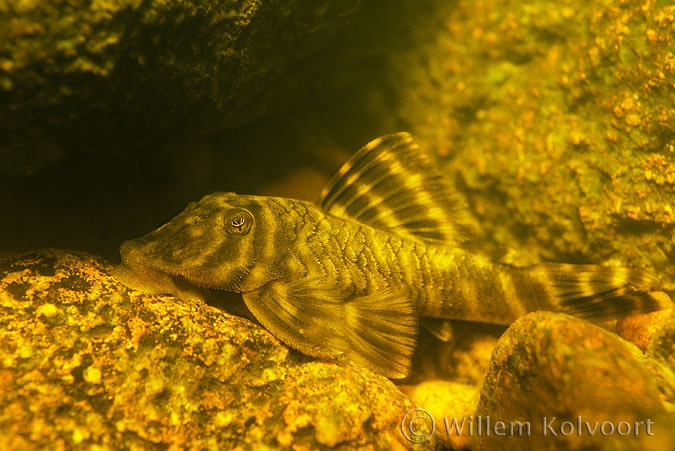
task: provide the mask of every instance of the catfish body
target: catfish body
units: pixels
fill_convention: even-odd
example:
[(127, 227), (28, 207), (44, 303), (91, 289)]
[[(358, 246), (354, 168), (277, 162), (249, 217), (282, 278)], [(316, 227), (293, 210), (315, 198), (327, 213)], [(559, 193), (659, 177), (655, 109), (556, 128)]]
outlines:
[(394, 379), (406, 376), (409, 370), (419, 319), (425, 317), (508, 324), (527, 312), (539, 310), (561, 311), (588, 318), (605, 319), (661, 309), (662, 297), (651, 293), (655, 280), (640, 270), (589, 265), (545, 264), (519, 268), (495, 263), (461, 248), (466, 228), (464, 213), (448, 186), (405, 132), (376, 139), (360, 150), (334, 177), (315, 204), (292, 199), (217, 193), (203, 197), (161, 228), (121, 246), (122, 264), (115, 270), (121, 280), (136, 289), (185, 297), (192, 295), (185, 285), (241, 293), (248, 308), (263, 326), (287, 344), (308, 355), (331, 360), (352, 360)]

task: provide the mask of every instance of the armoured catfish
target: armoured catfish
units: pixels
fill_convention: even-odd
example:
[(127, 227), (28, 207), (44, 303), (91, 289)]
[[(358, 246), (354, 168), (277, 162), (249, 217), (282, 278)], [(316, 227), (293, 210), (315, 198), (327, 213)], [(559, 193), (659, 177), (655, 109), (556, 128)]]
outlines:
[(208, 195), (153, 232), (121, 245), (122, 262), (114, 272), (128, 286), (149, 292), (186, 298), (195, 295), (190, 286), (240, 293), (250, 311), (261, 324), (284, 343), (308, 355), (327, 360), (350, 360), (391, 378), (405, 377), (409, 371), (419, 322), (424, 317), (507, 324), (526, 313), (539, 310), (562, 312), (594, 320), (612, 319), (662, 308), (669, 300), (666, 294), (654, 292), (655, 279), (638, 269), (550, 263), (521, 267), (497, 263), (462, 249), (467, 215), (443, 177), (435, 171), (428, 156), (420, 150), (408, 133), (398, 133), (374, 139), (353, 156), (332, 179), (316, 203), (284, 198), (218, 193)]

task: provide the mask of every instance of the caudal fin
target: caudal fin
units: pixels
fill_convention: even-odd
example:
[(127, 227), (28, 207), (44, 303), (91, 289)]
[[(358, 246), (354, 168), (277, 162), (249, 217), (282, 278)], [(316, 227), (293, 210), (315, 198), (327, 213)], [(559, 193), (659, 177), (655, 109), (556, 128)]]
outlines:
[(656, 279), (642, 270), (594, 265), (582, 265), (545, 263), (518, 269), (524, 277), (537, 282), (541, 291), (535, 304), (547, 303), (548, 305), (532, 305), (528, 310), (544, 309), (557, 311), (592, 320), (604, 320), (615, 319), (635, 314), (656, 311), (667, 307), (671, 299), (664, 293), (655, 291), (657, 286)]

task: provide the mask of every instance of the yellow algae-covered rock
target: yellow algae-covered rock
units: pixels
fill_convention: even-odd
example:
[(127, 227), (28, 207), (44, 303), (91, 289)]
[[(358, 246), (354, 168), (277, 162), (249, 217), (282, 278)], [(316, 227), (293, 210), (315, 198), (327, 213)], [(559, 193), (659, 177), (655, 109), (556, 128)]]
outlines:
[(483, 386), (476, 416), (482, 427), (481, 434), (476, 434), (479, 447), (485, 449), (642, 449), (669, 450), (675, 445), (674, 416), (666, 412), (660, 396), (661, 383), (638, 349), (631, 344), (592, 324), (566, 315), (540, 312), (528, 315), (516, 321), (499, 340)]
[(446, 381), (436, 380), (421, 383), (406, 390), (412, 401), (421, 408), (420, 413), (427, 421), (433, 420), (435, 424), (435, 437), (451, 449), (461, 449), (468, 446), (471, 440), (468, 424), (474, 413), (479, 399), (479, 388), (475, 386)]
[(441, 161), (447, 176), (459, 181), (476, 216), (485, 247), (524, 249), (542, 260), (600, 262), (615, 258), (617, 264), (650, 268), (663, 276), (666, 290), (675, 288), (674, 244), (671, 229), (675, 221), (675, 109), (673, 85), (675, 78), (675, 6), (672, 1), (634, 0), (506, 2), (466, 0), (439, 3), (435, 25), (425, 29), (428, 39), (406, 58), (398, 57), (403, 90), (397, 113), (409, 124), (406, 128), (447, 159)]
[(623, 338), (633, 343), (644, 352), (648, 350), (655, 337), (659, 335), (669, 323), (672, 323), (673, 310), (672, 307), (642, 315), (634, 315), (618, 320), (616, 324), (617, 333)]
[(128, 290), (108, 274), (110, 267), (92, 255), (54, 250), (44, 250), (0, 258), (0, 446), (1, 450), (84, 449), (287, 449), (406, 449), (412, 446), (401, 434), (400, 420), (414, 405), (388, 380), (361, 369), (315, 362), (291, 352), (262, 328), (245, 319), (231, 315), (206, 304), (179, 301), (169, 296), (150, 296)]
[[(670, 316), (661, 323), (661, 325), (652, 337), (652, 339), (646, 351), (646, 355), (655, 361), (660, 363), (666, 369), (661, 372), (671, 376), (675, 373), (675, 310), (672, 310)], [(675, 412), (675, 384), (672, 384), (670, 391), (663, 390), (667, 397), (667, 401), (671, 404), (671, 410)]]

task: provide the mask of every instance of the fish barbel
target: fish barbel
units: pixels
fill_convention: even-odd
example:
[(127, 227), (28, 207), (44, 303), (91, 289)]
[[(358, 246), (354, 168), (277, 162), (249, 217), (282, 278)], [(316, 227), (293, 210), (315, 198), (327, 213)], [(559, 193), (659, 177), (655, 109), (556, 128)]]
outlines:
[(398, 133), (374, 139), (353, 156), (332, 179), (316, 203), (284, 198), (218, 193), (208, 195), (153, 232), (121, 245), (122, 262), (114, 272), (128, 286), (152, 293), (191, 297), (190, 286), (240, 293), (248, 309), (261, 324), (284, 343), (308, 355), (334, 361), (348, 359), (393, 379), (405, 377), (409, 372), (418, 326), (424, 317), (506, 324), (531, 311), (544, 310), (562, 312), (594, 320), (612, 319), (663, 308), (667, 295), (653, 292), (657, 281), (643, 270), (593, 265), (545, 263), (522, 267), (496, 263), (462, 248), (468, 215), (448, 185), (408, 133)]

